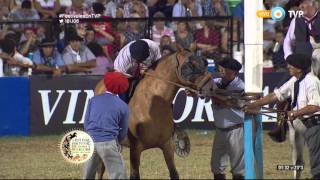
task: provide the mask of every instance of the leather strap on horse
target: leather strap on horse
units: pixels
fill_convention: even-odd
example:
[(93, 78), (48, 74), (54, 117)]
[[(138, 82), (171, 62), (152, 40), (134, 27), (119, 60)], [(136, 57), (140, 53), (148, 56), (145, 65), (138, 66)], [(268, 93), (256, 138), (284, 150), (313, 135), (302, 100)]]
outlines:
[(181, 84), (168, 80), (152, 74), (147, 72), (146, 72), (143, 74), (154, 78), (157, 79), (161, 80), (165, 82), (176, 86), (182, 88), (184, 88), (192, 92), (197, 94), (198, 96), (200, 93), (198, 90), (191, 88), (187, 86), (185, 86)]

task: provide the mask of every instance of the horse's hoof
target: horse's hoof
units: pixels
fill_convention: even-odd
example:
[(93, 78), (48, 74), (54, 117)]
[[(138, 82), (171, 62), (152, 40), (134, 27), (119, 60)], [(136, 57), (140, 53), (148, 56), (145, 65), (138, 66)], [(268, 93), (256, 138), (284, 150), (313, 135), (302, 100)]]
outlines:
[(140, 176), (138, 175), (130, 175), (130, 179), (140, 179)]

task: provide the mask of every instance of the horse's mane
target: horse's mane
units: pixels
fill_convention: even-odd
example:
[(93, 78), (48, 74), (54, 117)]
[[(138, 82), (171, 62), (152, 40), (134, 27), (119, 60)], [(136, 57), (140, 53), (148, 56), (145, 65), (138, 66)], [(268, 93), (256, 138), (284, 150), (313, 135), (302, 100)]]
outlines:
[(161, 57), (158, 61), (155, 62), (148, 68), (154, 70), (158, 67), (159, 64), (163, 63), (164, 59), (166, 59), (171, 56), (177, 53), (175, 53), (165, 56)]

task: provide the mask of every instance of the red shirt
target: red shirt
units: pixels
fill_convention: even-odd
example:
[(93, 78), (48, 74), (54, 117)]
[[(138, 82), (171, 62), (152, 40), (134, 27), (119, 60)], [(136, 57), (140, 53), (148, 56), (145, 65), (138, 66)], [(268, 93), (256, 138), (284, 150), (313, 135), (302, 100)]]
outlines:
[(209, 29), (209, 32), (208, 37), (205, 37), (204, 29), (199, 29), (201, 30), (197, 30), (195, 34), (195, 39), (197, 43), (199, 43), (215, 46), (220, 46), (221, 38), (221, 36), (219, 32), (215, 30), (211, 29)]

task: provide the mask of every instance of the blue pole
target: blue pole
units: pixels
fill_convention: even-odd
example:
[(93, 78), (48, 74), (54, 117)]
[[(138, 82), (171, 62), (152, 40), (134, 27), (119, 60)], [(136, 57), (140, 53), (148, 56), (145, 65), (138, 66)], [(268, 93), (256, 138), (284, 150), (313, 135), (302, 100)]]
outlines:
[(262, 115), (257, 115), (255, 119), (256, 119), (256, 131), (255, 148), (255, 156), (257, 164), (258, 172), (258, 177), (259, 179), (263, 179), (263, 130), (262, 119)]
[(253, 144), (252, 133), (252, 115), (247, 114), (245, 115), (244, 124), (244, 150), (245, 168), (245, 179), (255, 179), (255, 175), (254, 160)]

